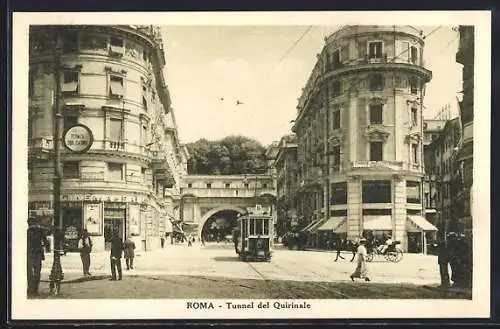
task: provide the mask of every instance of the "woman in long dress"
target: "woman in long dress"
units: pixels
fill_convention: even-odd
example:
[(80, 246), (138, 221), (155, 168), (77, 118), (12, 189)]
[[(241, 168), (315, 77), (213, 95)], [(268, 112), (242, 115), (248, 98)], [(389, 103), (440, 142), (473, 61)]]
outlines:
[(357, 254), (357, 265), (355, 270), (351, 275), (350, 277), (353, 282), (355, 278), (360, 278), (365, 280), (366, 281), (370, 281), (367, 271), (366, 262), (367, 253), (366, 244), (366, 239), (362, 238), (361, 238), (359, 242), (359, 247), (358, 245), (356, 256)]

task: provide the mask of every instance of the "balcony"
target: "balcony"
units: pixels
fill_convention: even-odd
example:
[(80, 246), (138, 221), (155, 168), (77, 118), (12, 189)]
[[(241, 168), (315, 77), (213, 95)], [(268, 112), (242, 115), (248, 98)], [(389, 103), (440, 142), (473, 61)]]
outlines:
[(363, 169), (374, 170), (378, 170), (401, 171), (420, 172), (422, 169), (421, 165), (417, 164), (400, 161), (372, 161), (363, 160), (351, 162), (351, 169), (354, 170)]
[(275, 189), (265, 188), (259, 188), (255, 189), (251, 188), (215, 188), (183, 188), (183, 194), (191, 194), (197, 197), (214, 198), (249, 198), (256, 197), (263, 194), (268, 194), (275, 195), (276, 193)]

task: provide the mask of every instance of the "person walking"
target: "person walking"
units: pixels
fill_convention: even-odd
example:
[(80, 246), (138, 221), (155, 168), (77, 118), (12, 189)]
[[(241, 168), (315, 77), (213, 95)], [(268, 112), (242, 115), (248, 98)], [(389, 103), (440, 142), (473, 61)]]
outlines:
[(335, 240), (336, 248), (337, 251), (335, 260), (333, 261), (337, 261), (339, 259), (337, 258), (345, 259), (341, 254), (342, 249), (344, 244), (344, 240), (342, 237), (338, 236)]
[(90, 254), (92, 250), (92, 245), (93, 247), (92, 241), (86, 229), (84, 229), (82, 233), (81, 237), (78, 242), (78, 250), (79, 250), (82, 263), (83, 271), (83, 275), (86, 276), (91, 276), (91, 274), (89, 270), (90, 268), (91, 261)]
[(45, 234), (41, 227), (37, 224), (34, 218), (28, 218), (27, 241), (27, 279), (28, 287), (27, 291), (28, 297), (34, 297), (38, 295), (41, 273), (42, 262), (45, 260), (44, 247), (48, 243), (46, 239)]
[(162, 234), (161, 239), (161, 248), (163, 249), (164, 248), (165, 240), (164, 236)]
[(353, 283), (355, 278), (360, 278), (365, 280), (366, 281), (370, 281), (367, 270), (366, 263), (367, 250), (365, 245), (366, 243), (366, 239), (362, 238), (359, 241), (359, 247), (358, 245), (356, 256), (357, 254), (357, 265), (355, 271), (350, 275), (351, 281), (352, 279)]
[(441, 287), (446, 288), (450, 286), (450, 277), (448, 267), (450, 260), (449, 256), (449, 252), (445, 237), (443, 236), (439, 238), (438, 245), (438, 262), (440, 271)]
[(119, 236), (118, 229), (115, 228), (112, 233), (110, 258), (111, 270), (112, 277), (110, 280), (117, 281), (116, 272), (118, 272), (118, 280), (122, 280), (122, 275), (121, 260), (123, 248), (123, 241)]
[(124, 256), (126, 263), (126, 268), (127, 270), (132, 269), (134, 269), (133, 263), (134, 259), (135, 253), (134, 251), (136, 247), (134, 242), (132, 241), (130, 236), (129, 235), (124, 243)]

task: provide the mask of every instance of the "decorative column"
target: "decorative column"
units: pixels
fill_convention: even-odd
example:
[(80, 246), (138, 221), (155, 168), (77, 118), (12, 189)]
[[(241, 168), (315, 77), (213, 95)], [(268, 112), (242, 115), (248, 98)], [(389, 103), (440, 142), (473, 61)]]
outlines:
[(393, 240), (401, 241), (401, 246), (403, 250), (407, 251), (407, 240), (406, 223), (407, 219), (406, 208), (406, 182), (400, 175), (395, 175), (393, 178), (393, 212), (392, 216), (393, 230)]

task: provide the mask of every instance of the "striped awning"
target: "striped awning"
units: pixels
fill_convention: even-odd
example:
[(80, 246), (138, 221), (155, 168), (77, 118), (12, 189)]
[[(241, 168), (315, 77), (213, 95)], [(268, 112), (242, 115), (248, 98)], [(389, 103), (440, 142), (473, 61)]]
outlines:
[(392, 231), (392, 217), (389, 215), (382, 215), (378, 216), (363, 216), (363, 228), (364, 230), (375, 231)]
[(313, 221), (311, 222), (307, 225), (300, 231), (303, 231), (304, 232), (309, 230), (310, 226), (311, 228), (316, 222), (317, 224), (317, 221)]
[(321, 225), (327, 221), (327, 219), (319, 219), (321, 220), (317, 220), (312, 226), (311, 225), (308, 229), (309, 232), (312, 233), (316, 232)]
[(408, 221), (409, 221), (414, 225), (419, 228), (423, 231), (435, 231), (439, 230), (432, 224), (423, 217), (421, 216), (414, 215), (410, 215), (406, 217), (408, 217)]
[(337, 232), (337, 230), (341, 228), (341, 224), (342, 224), (346, 221), (346, 217), (342, 216), (343, 217), (331, 217), (320, 226), (319, 225), (318, 230), (323, 231), (332, 231)]

